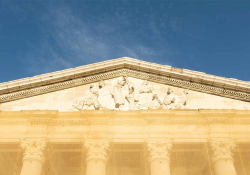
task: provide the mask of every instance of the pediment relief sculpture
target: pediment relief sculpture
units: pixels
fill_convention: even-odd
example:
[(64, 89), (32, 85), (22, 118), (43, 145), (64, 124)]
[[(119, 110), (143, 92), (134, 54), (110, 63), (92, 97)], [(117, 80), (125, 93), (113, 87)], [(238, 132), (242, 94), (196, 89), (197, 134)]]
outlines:
[[(72, 106), (74, 110), (137, 110), (160, 109), (166, 110), (179, 109), (184, 109), (188, 108), (187, 106), (188, 94), (188, 90), (185, 89), (180, 95), (175, 95), (172, 89), (168, 87), (163, 100), (160, 100), (159, 95), (155, 90), (154, 85), (150, 83), (145, 79), (140, 86), (135, 86), (134, 82), (126, 76), (122, 76), (114, 83), (116, 84), (107, 85), (105, 81), (100, 81), (96, 84), (91, 84), (88, 88), (84, 94), (83, 100), (75, 100)], [(126, 109), (126, 104), (128, 104)]]
[[(249, 82), (242, 81), (234, 79), (215, 76), (200, 72), (183, 69), (178, 70), (170, 66), (152, 63), (130, 58), (124, 57), (116, 59), (60, 71), (8, 82), (0, 83), (0, 110), (5, 111), (34, 110), (42, 110), (46, 109), (51, 110), (65, 111), (88, 110), (136, 110), (159, 109), (165, 110), (178, 109), (227, 109), (250, 110), (250, 87)], [(191, 89), (189, 91), (184, 89)]]

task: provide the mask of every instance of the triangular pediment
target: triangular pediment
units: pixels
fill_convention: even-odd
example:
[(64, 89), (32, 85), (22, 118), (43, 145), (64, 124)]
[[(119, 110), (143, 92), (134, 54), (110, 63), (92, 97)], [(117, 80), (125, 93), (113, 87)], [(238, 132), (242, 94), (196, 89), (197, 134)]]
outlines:
[[(160, 95), (156, 93), (160, 99), (160, 103), (163, 103), (169, 86), (172, 89), (176, 88), (177, 94), (176, 99), (180, 98), (185, 89), (193, 92), (212, 95), (222, 97), (226, 99), (236, 99), (237, 102), (243, 101), (248, 102), (250, 101), (250, 90), (248, 82), (205, 74), (205, 73), (176, 68), (170, 66), (151, 63), (130, 58), (125, 57), (88, 65), (65, 70), (17, 80), (3, 83), (0, 84), (0, 103), (4, 104), (9, 102), (41, 95), (77, 87), (84, 86), (87, 91), (91, 84), (96, 84), (98, 87), (98, 82), (105, 81), (109, 85), (113, 92), (118, 81), (122, 81), (122, 77), (128, 77), (128, 82), (126, 82), (126, 87), (130, 83), (137, 84), (135, 87), (137, 91), (142, 88), (144, 80), (147, 80), (151, 86), (162, 86), (162, 94)], [(138, 107), (138, 100), (136, 95), (135, 100), (136, 109)], [(113, 93), (112, 95), (113, 101), (116, 101)], [(126, 98), (127, 103), (129, 98), (124, 96), (121, 98)]]

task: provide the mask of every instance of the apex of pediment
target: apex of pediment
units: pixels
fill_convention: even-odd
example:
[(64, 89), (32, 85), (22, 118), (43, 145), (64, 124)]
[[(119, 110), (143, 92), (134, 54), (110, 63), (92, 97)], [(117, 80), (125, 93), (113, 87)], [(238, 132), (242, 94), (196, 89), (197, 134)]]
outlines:
[[(42, 92), (37, 88), (45, 88), (49, 92), (59, 90), (55, 87), (62, 86), (68, 88), (80, 85), (91, 79), (92, 82), (98, 81), (103, 78), (105, 79), (114, 78), (115, 75), (111, 76), (112, 72), (116, 71), (116, 77), (130, 74), (135, 77), (137, 75), (132, 75), (131, 71), (137, 71), (132, 74), (139, 74), (146, 73), (152, 76), (139, 77), (152, 81), (159, 82), (159, 76), (169, 78), (169, 84), (173, 83), (174, 86), (179, 86), (177, 82), (181, 83), (186, 85), (188, 89), (192, 89), (204, 92), (208, 92), (208, 90), (192, 87), (196, 84), (207, 86), (211, 88), (219, 88), (220, 90), (216, 92), (217, 95), (231, 97), (231, 90), (236, 91), (237, 93), (237, 99), (246, 101), (250, 101), (249, 92), (250, 94), (250, 82), (242, 81), (230, 78), (221, 77), (207, 74), (203, 72), (194, 71), (186, 69), (176, 68), (171, 66), (158, 64), (127, 57), (123, 57), (119, 58), (86, 65), (74, 68), (67, 69), (50, 73), (43, 74), (35, 76), (2, 83), (0, 83), (0, 103), (31, 96), (40, 94)], [(24, 92), (31, 89), (33, 89), (32, 93), (28, 92), (23, 96)], [(14, 97), (11, 93), (20, 94)], [(102, 75), (108, 73), (110, 74), (105, 76)]]

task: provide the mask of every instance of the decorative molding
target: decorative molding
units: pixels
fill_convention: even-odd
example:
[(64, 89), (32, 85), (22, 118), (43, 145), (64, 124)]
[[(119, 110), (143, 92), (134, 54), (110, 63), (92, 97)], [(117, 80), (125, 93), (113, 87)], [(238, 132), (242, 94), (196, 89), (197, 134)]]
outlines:
[[(102, 80), (98, 82), (98, 85), (90, 84), (88, 89), (84, 93), (83, 99), (79, 100), (75, 100), (72, 105), (72, 110), (82, 111), (87, 110), (113, 110), (130, 111), (156, 109), (170, 110), (177, 109), (188, 109), (187, 103), (188, 99), (187, 94), (188, 96), (188, 90), (184, 90), (181, 95), (175, 95), (169, 86), (164, 99), (162, 102), (158, 97), (158, 94), (155, 92), (153, 92), (154, 86), (149, 84), (147, 80), (144, 80), (142, 84), (135, 86), (134, 82), (126, 76), (123, 76), (122, 79), (118, 79), (116, 83), (112, 86), (107, 86), (106, 83)], [(135, 99), (134, 93), (136, 90), (140, 93), (138, 95)], [(129, 104), (129, 108), (124, 106), (126, 99)]]
[(86, 123), (87, 119), (77, 118), (66, 118), (62, 119), (58, 118), (57, 119), (53, 119), (51, 122), (51, 123), (56, 124), (68, 124), (73, 125), (71, 124), (78, 125), (84, 125), (82, 124)]
[(50, 118), (30, 118), (28, 119), (30, 124), (47, 124), (51, 123), (52, 119)]
[(148, 124), (146, 119), (142, 118), (114, 118), (113, 123), (111, 124), (120, 125), (146, 125)]
[(172, 147), (172, 143), (171, 140), (148, 140), (146, 144), (149, 152), (149, 162), (151, 162), (157, 159), (164, 159), (168, 161), (170, 164), (170, 151)]
[(161, 76), (147, 73), (144, 73), (132, 70), (127, 70), (127, 76), (131, 76), (137, 78), (146, 79), (146, 80), (169, 85), (175, 86), (192, 90), (200, 92), (203, 92), (215, 95), (237, 99), (250, 102), (250, 94), (248, 93), (240, 92), (238, 91), (228, 90), (224, 88), (215, 87), (197, 83), (194, 83), (187, 81), (171, 78), (165, 76)]
[(144, 72), (149, 72), (154, 74), (167, 76), (189, 81), (212, 85), (215, 86), (230, 89), (238, 90), (244, 92), (250, 92), (250, 83), (248, 82), (230, 78), (226, 78), (207, 74), (203, 72), (194, 71), (185, 69), (181, 69), (173, 67), (166, 65), (157, 64), (136, 59), (127, 57), (119, 58), (105, 61), (64, 70), (40, 75), (16, 80), (2, 83), (0, 83), (0, 94), (4, 94), (31, 88), (37, 87), (42, 85), (43, 86), (58, 82), (70, 80), (81, 77), (86, 76), (94, 75), (98, 73), (104, 73), (112, 70), (116, 70), (124, 68), (129, 69), (138, 70)]
[(44, 93), (52, 92), (65, 89), (74, 87), (91, 83), (105, 79), (116, 78), (114, 77), (122, 76), (124, 70), (122, 69), (120, 70), (118, 70), (92, 76), (85, 77), (63, 82), (61, 83), (57, 83), (50, 85), (40, 87), (12, 93), (3, 95), (0, 96), (0, 103), (6, 102), (29, 97), (37, 95), (46, 94)]
[(84, 146), (87, 151), (87, 156), (86, 161), (93, 160), (101, 160), (106, 162), (108, 159), (108, 152), (110, 148), (110, 141), (108, 140), (85, 140), (84, 142)]
[(250, 102), (250, 94), (246, 92), (242, 92), (237, 90), (232, 90), (224, 88), (213, 86), (206, 85), (201, 83), (196, 83), (175, 78), (171, 78), (166, 76), (159, 75), (151, 73), (146, 73), (142, 70), (136, 71), (138, 70), (124, 69), (120, 69), (118, 70), (112, 71), (82, 78), (72, 80), (39, 87), (21, 91), (16, 92), (2, 95), (0, 95), (0, 103), (2, 103), (16, 100), (33, 96), (61, 90), (78, 86), (88, 84), (99, 81), (114, 78), (121, 76), (129, 76), (155, 82), (169, 85), (179, 87), (196, 91), (203, 92), (211, 94), (240, 100)]
[(0, 119), (0, 123), (1, 125), (5, 125), (5, 124), (7, 125), (12, 124), (10, 125), (21, 124), (29, 124), (29, 123), (28, 119), (19, 118), (11, 119), (7, 118), (4, 118)]
[(36, 160), (41, 162), (44, 163), (45, 159), (45, 152), (47, 145), (47, 140), (45, 139), (37, 140), (27, 139), (23, 139), (25, 140), (21, 140), (21, 147), (24, 151), (24, 154), (23, 161), (27, 161)]
[(236, 147), (235, 141), (227, 139), (229, 140), (211, 140), (209, 141), (210, 147), (210, 149), (212, 153), (211, 157), (211, 161), (212, 163), (216, 163), (216, 162), (224, 159), (225, 160), (229, 160), (233, 161), (233, 154), (232, 152)]
[(177, 117), (179, 116), (171, 117), (157, 117), (159, 116), (153, 117), (148, 117), (142, 118), (144, 117), (125, 118), (115, 117), (102, 117), (74, 118), (70, 118), (72, 117), (66, 118), (58, 118), (49, 120), (43, 119), (45, 120), (37, 119), (32, 119), (32, 123), (30, 120), (22, 118), (18, 119), (17, 118), (13, 119), (9, 118), (0, 118), (0, 125), (5, 125), (26, 124), (24, 125), (31, 124), (44, 124), (51, 125), (49, 124), (58, 125), (62, 124), (71, 125), (85, 125), (102, 124), (107, 125), (111, 124), (120, 125), (144, 125), (157, 124), (161, 125), (168, 124), (208, 124), (212, 123), (235, 124), (250, 124), (250, 117), (240, 118), (235, 117), (230, 119), (225, 117), (226, 118), (215, 117), (211, 118), (193, 117)]

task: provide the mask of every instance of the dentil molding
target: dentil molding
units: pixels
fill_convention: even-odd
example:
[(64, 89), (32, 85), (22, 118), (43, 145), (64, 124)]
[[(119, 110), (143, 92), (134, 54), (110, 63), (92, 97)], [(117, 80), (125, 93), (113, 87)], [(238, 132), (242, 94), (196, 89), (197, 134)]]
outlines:
[(250, 93), (246, 92), (213, 86), (207, 85), (200, 83), (196, 83), (189, 81), (182, 80), (177, 78), (171, 78), (167, 76), (158, 75), (153, 73), (148, 73), (140, 71), (128, 69), (120, 69), (113, 71), (107, 72), (85, 77), (62, 82), (44, 86), (29, 89), (6, 94), (0, 96), (0, 103), (12, 101), (29, 97), (43, 94), (56, 91), (74, 87), (91, 83), (103, 80), (105, 80), (122, 76), (128, 76), (141, 79), (159, 83), (174, 86), (192, 90), (200, 92), (203, 92), (211, 94), (240, 100), (250, 102)]
[(157, 124), (161, 125), (168, 124), (208, 124), (212, 123), (229, 124), (250, 124), (250, 112), (241, 110), (207, 110), (159, 110), (125, 111), (109, 111), (111, 110), (103, 111), (88, 111), (66, 112), (62, 112), (46, 110), (22, 111), (0, 111), (0, 125), (27, 125), (31, 124), (34, 125), (38, 124), (53, 125), (93, 125), (97, 124), (112, 125), (144, 125)]

